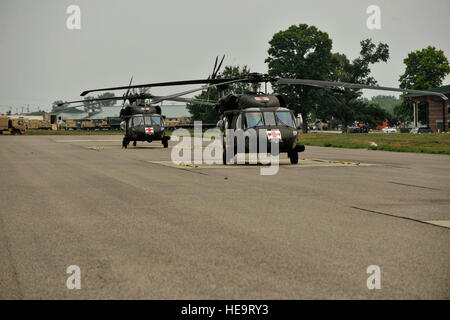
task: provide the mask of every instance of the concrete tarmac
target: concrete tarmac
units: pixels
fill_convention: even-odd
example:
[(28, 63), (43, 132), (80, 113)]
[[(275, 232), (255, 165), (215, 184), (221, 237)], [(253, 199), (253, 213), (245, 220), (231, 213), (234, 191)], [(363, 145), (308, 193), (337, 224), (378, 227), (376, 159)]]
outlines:
[[(259, 165), (175, 165), (170, 160), (174, 141), (165, 150), (160, 143), (138, 143), (137, 147), (121, 150), (121, 136), (0, 136), (0, 299), (450, 299), (450, 157), (446, 155), (399, 153), (365, 150), (309, 147), (300, 156), (300, 164), (292, 167), (284, 155), (277, 175), (261, 176)], [(66, 285), (69, 275), (66, 271), (70, 265), (80, 266), (81, 274), (81, 290), (69, 290)], [(367, 268), (372, 265), (380, 266), (381, 289), (369, 290)]]

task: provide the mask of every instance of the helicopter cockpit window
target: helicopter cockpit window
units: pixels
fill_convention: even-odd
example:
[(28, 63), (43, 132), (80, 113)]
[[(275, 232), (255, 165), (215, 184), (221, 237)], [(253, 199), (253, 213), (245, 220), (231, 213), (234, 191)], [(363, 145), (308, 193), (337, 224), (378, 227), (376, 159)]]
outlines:
[(161, 117), (159, 116), (145, 116), (145, 125), (149, 126), (152, 125), (157, 125), (161, 126), (163, 125), (163, 121)]
[(133, 126), (140, 126), (144, 125), (144, 117), (141, 115), (135, 115), (133, 118)]
[(295, 123), (291, 113), (289, 112), (280, 111), (275, 113), (278, 125), (283, 125), (291, 127), (295, 127)]
[(264, 125), (264, 121), (261, 112), (246, 112), (245, 115), (245, 120), (246, 128), (252, 128), (252, 127)]
[(273, 112), (264, 112), (264, 117), (265, 125), (275, 126), (276, 124), (275, 117)]

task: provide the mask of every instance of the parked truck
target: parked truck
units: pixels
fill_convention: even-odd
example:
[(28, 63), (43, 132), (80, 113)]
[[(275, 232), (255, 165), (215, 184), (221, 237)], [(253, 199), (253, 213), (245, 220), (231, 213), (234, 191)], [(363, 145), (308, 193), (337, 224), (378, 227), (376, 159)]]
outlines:
[(40, 120), (32, 119), (27, 121), (26, 122), (26, 128), (28, 129), (47, 130), (51, 130), (52, 128), (52, 126), (48, 121), (44, 120)]
[(9, 134), (13, 135), (18, 134), (24, 134), (24, 133), (26, 129), (25, 122), (24, 118), (10, 119), (9, 117), (5, 116), (0, 116), (0, 133), (3, 134)]
[(77, 121), (69, 119), (65, 119), (67, 120), (62, 120), (60, 124), (60, 130), (74, 130), (78, 129), (78, 125)]
[(95, 128), (95, 123), (90, 119), (84, 119), (80, 121), (80, 126), (78, 127), (82, 130), (94, 130)]

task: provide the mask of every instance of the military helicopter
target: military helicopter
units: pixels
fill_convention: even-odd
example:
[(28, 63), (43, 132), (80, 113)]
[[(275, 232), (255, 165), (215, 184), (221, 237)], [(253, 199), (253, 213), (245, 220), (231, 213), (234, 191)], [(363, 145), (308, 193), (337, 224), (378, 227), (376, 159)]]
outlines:
[[(298, 152), (304, 151), (306, 147), (297, 144), (298, 136), (298, 130), (301, 125), (301, 121), (297, 120), (294, 113), (287, 105), (287, 99), (282, 95), (274, 93), (267, 94), (267, 83), (282, 85), (298, 85), (332, 89), (341, 87), (359, 90), (364, 89), (381, 90), (397, 92), (436, 95), (447, 101), (447, 96), (436, 92), (395, 88), (342, 82), (305, 79), (280, 78), (258, 73), (251, 73), (242, 77), (228, 78), (218, 77), (217, 57), (212, 76), (205, 79), (189, 80), (143, 84), (130, 86), (130, 88), (136, 88), (187, 85), (198, 84), (207, 84), (202, 87), (167, 96), (167, 98), (174, 99), (195, 92), (217, 87), (219, 94), (219, 99), (213, 105), (214, 110), (220, 115), (218, 126), (224, 134), (223, 143), (223, 163), (226, 164), (236, 152), (236, 148), (232, 152), (226, 151), (227, 129), (241, 129), (245, 132), (250, 130), (265, 131), (265, 138), (269, 142), (274, 139), (279, 143), (279, 152), (286, 152), (292, 164), (298, 164)], [(224, 94), (229, 85), (236, 83), (249, 83), (252, 88), (251, 92), (240, 94), (231, 93), (225, 96)], [(114, 87), (84, 91), (82, 95), (96, 91), (115, 90), (126, 89), (126, 87)], [(261, 83), (265, 83), (265, 92), (258, 92)], [(249, 152), (247, 144), (244, 152)]]
[[(165, 117), (161, 114), (161, 108), (157, 103), (167, 100), (182, 102), (192, 102), (208, 104), (208, 101), (177, 97), (170, 98), (170, 96), (157, 96), (147, 93), (143, 93), (137, 94), (131, 93), (131, 89), (132, 77), (127, 91), (122, 97), (100, 98), (89, 99), (89, 102), (92, 103), (104, 101), (123, 100), (122, 108), (120, 112), (120, 117), (122, 121), (122, 127), (124, 131), (124, 135), (122, 143), (122, 148), (126, 149), (131, 141), (133, 141), (133, 146), (137, 146), (137, 141), (146, 141), (150, 143), (153, 141), (161, 141), (164, 148), (168, 148), (168, 143), (170, 136), (166, 135), (164, 121)], [(83, 102), (85, 100), (77, 100), (58, 104), (60, 106), (75, 103)], [(73, 108), (80, 107), (75, 105)], [(70, 108), (63, 108), (66, 110)]]

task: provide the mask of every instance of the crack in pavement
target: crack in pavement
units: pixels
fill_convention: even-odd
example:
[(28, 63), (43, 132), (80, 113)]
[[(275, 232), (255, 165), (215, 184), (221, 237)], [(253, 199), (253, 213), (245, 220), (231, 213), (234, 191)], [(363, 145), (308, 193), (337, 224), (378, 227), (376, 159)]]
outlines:
[(405, 186), (420, 188), (432, 190), (440, 191), (440, 189), (436, 188), (429, 187), (416, 185), (401, 183), (392, 181), (388, 181), (388, 183), (400, 185)]

